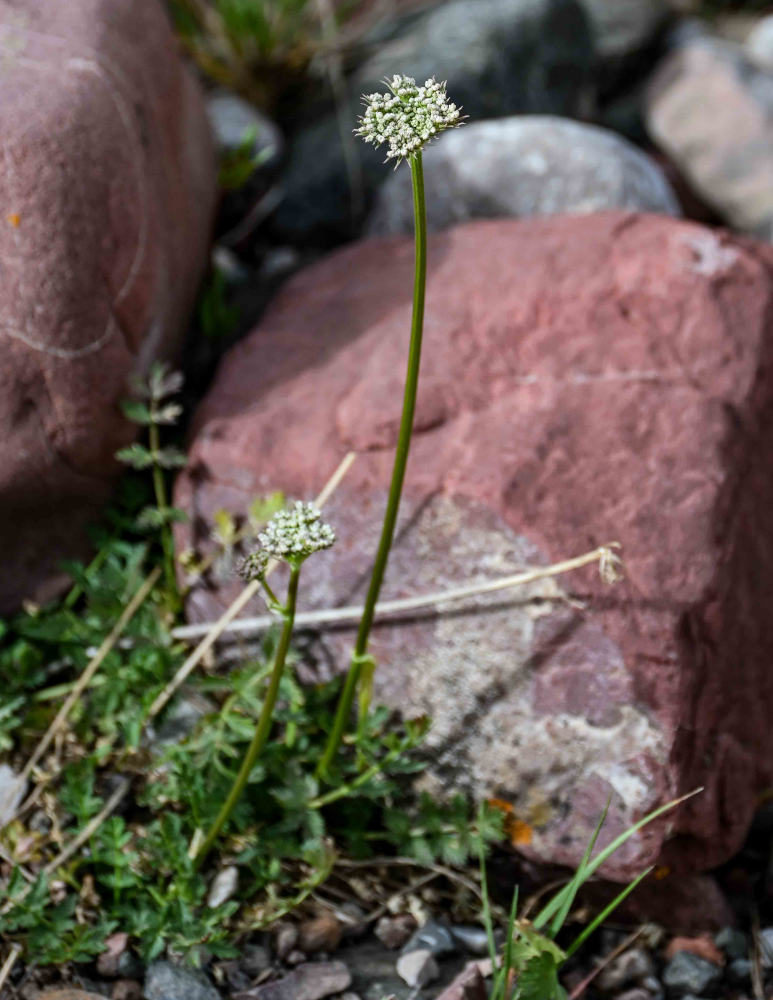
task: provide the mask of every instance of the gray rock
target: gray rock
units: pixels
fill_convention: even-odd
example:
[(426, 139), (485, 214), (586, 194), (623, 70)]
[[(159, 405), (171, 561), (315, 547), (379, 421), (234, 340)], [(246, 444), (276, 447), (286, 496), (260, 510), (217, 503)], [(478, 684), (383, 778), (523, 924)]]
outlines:
[(653, 76), (647, 91), (645, 113), (647, 128), (653, 140), (674, 162), (698, 194), (731, 225), (742, 231), (771, 241), (773, 235), (773, 76), (756, 68), (746, 59), (738, 46), (718, 39), (700, 37), (687, 41), (664, 59)]
[(9, 765), (2, 763), (0, 767), (0, 828), (9, 821), (24, 798), (28, 786), (26, 781), (19, 783), (19, 776)]
[(408, 986), (421, 988), (439, 978), (440, 971), (433, 954), (428, 948), (424, 948), (404, 953), (399, 957), (396, 966), (398, 974)]
[(653, 976), (655, 969), (654, 963), (648, 952), (641, 948), (631, 948), (621, 954), (608, 965), (601, 973), (598, 978), (598, 987), (604, 992), (610, 993), (632, 985), (640, 985), (649, 977)]
[(666, 23), (671, 13), (669, 5), (665, 0), (581, 0), (591, 22), (596, 53), (603, 59), (618, 59), (639, 51), (646, 47)]
[(451, 934), (458, 945), (473, 955), (487, 955), (489, 947), (487, 934), (484, 928), (478, 926), (452, 925), (450, 929)]
[(751, 979), (752, 967), (751, 961), (747, 958), (737, 958), (732, 960), (727, 967), (726, 974), (728, 981), (732, 984), (738, 986), (744, 986), (748, 985)]
[[(634, 145), (606, 130), (551, 116), (526, 116), (480, 122), (444, 133), (424, 154), (429, 229), (437, 230), (475, 218), (518, 217), (564, 213), (580, 214), (609, 209), (628, 209), (680, 215), (679, 203), (661, 169)], [(413, 223), (410, 170), (404, 165), (393, 172), (381, 189), (367, 227), (370, 235), (412, 233)]]
[(428, 950), (432, 955), (437, 956), (451, 953), (456, 950), (456, 944), (451, 932), (447, 927), (430, 919), (421, 927), (413, 933), (403, 948), (403, 954), (419, 950)]
[[(592, 104), (592, 75), (594, 60), (590, 23), (578, 0), (452, 0), (419, 14), (396, 20), (386, 31), (370, 39), (372, 52), (357, 68), (350, 79), (350, 105), (341, 112), (352, 127), (361, 109), (361, 94), (383, 89), (383, 78), (398, 72), (423, 80), (430, 76), (448, 80), (450, 96), (472, 119), (526, 113), (578, 115)], [(390, 176), (382, 152), (354, 139), (351, 147), (359, 164), (364, 201), (353, 204), (337, 116), (332, 112), (319, 115), (290, 140), (287, 166), (282, 176), (283, 200), (270, 220), (275, 236), (281, 240), (341, 241), (357, 233), (372, 193)]]
[(763, 968), (767, 970), (773, 968), (773, 927), (767, 927), (760, 930), (760, 955)]
[(351, 985), (352, 977), (346, 965), (339, 961), (308, 963), (300, 965), (289, 974), (277, 980), (234, 994), (233, 1000), (318, 1000), (344, 991)]
[(229, 91), (220, 90), (211, 94), (207, 101), (207, 110), (219, 150), (223, 152), (232, 152), (242, 148), (247, 138), (252, 140), (251, 151), (253, 155), (266, 161), (279, 159), (283, 148), (283, 139), (279, 128), (253, 105)]
[(714, 939), (715, 944), (729, 959), (744, 958), (748, 956), (749, 944), (746, 935), (741, 931), (731, 927), (725, 927), (717, 933)]
[(237, 866), (227, 866), (219, 871), (212, 880), (207, 899), (207, 906), (214, 909), (226, 902), (234, 895), (238, 887), (239, 875)]
[(615, 996), (615, 1000), (652, 1000), (652, 994), (644, 988), (640, 987), (636, 987), (636, 988), (629, 990)]
[(247, 973), (252, 977), (256, 977), (271, 966), (271, 956), (269, 950), (261, 944), (250, 943), (244, 946), (241, 958), (241, 963)]
[(711, 993), (720, 984), (722, 977), (722, 970), (711, 962), (689, 952), (680, 951), (668, 963), (663, 971), (662, 980), (669, 994), (676, 997), (685, 997), (690, 994), (697, 996), (704, 993)]
[(751, 61), (761, 68), (769, 72), (773, 72), (773, 15), (768, 15), (760, 20), (750, 33), (746, 41), (746, 52)]
[(161, 960), (152, 963), (147, 969), (144, 984), (144, 1000), (221, 1000), (221, 995), (210, 982), (204, 973), (186, 966), (176, 965), (167, 961)]
[(236, 155), (240, 158), (245, 148), (254, 162), (252, 171), (237, 188), (227, 182), (228, 171), (221, 168), (221, 183), (225, 181), (218, 222), (218, 239), (227, 244), (238, 244), (252, 231), (274, 204), (274, 199), (269, 195), (270, 179), (284, 152), (284, 141), (279, 128), (250, 103), (228, 91), (218, 91), (208, 98), (207, 107), (210, 120), (218, 145), (221, 163), (227, 167), (230, 158)]

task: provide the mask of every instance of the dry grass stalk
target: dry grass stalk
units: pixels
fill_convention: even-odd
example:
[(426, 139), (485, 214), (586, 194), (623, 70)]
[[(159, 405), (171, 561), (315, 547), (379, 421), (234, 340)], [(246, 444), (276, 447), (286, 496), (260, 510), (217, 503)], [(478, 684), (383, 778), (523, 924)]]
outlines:
[[(524, 585), (538, 580), (561, 575), (594, 563), (608, 566), (610, 559), (620, 562), (614, 552), (619, 543), (613, 542), (580, 556), (545, 567), (538, 567), (516, 574), (484, 582), (413, 597), (381, 602), (376, 605), (376, 617), (434, 607), (441, 604)], [(363, 609), (359, 605), (297, 613), (296, 626), (325, 626), (359, 622)], [(239, 619), (221, 629), (218, 634), (239, 634), (263, 631), (275, 623), (275, 617), (264, 615), (259, 617)], [(185, 640), (209, 632), (213, 625), (205, 623), (200, 625), (183, 626), (173, 630), (173, 638)]]

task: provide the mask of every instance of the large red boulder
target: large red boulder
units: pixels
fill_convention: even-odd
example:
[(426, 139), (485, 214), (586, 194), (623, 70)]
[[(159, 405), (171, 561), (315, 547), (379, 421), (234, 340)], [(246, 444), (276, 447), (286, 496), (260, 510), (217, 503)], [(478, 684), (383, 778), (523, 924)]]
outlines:
[[(386, 598), (442, 589), (573, 556), (615, 539), (622, 543), (628, 579), (609, 589), (594, 570), (378, 626), (372, 634), (380, 695), (408, 712), (432, 715), (430, 787), (494, 796), (513, 804), (522, 848), (537, 858), (576, 864), (609, 795), (608, 838), (666, 799), (703, 784), (705, 791), (673, 816), (633, 839), (607, 866), (609, 876), (623, 879), (655, 859), (698, 868), (714, 865), (739, 848), (760, 790), (773, 780), (773, 617), (767, 610), (773, 588), (773, 465), (767, 458), (773, 436), (773, 249), (694, 224), (656, 216), (612, 213), (593, 216), (470, 223), (431, 240), (425, 347), (415, 433), (395, 546), (382, 595)], [(326, 510), (340, 541), (305, 567), (300, 587), (306, 608), (361, 602), (376, 544), (392, 462), (408, 339), (413, 252), (410, 238), (351, 245), (298, 275), (285, 287), (257, 330), (227, 356), (195, 420), (190, 469), (179, 481), (176, 500), (194, 516), (179, 540), (204, 548), (218, 507), (244, 513), (252, 497), (279, 488), (291, 496), (312, 498), (350, 448), (360, 455)], [(352, 634), (327, 632), (309, 651), (319, 673), (344, 668)], [(230, 600), (237, 583), (196, 589), (188, 604), (192, 619), (212, 618)]]
[(206, 257), (216, 191), (214, 152), (202, 100), (194, 80), (181, 62), (162, 0), (0, 0), (0, 133), (0, 521), (3, 570), (0, 585), (0, 612), (18, 605), (24, 597), (44, 597), (55, 585), (59, 560), (83, 550), (86, 524), (105, 500), (118, 467), (112, 456), (133, 434), (116, 405), (127, 393), (127, 375), (145, 370), (154, 357), (171, 355), (178, 348)]

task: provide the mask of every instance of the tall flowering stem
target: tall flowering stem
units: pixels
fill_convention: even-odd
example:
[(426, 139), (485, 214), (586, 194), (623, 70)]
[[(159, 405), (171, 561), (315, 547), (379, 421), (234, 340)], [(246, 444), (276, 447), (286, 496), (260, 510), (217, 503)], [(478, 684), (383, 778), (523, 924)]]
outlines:
[[(312, 553), (331, 547), (335, 540), (333, 529), (322, 522), (320, 513), (314, 505), (297, 502), (293, 508), (278, 512), (259, 536), (260, 548), (247, 557), (242, 567), (242, 575), (247, 581), (259, 580), (263, 587), (269, 606), (281, 615), (283, 623), (269, 682), (256, 729), (233, 785), (212, 826), (198, 848), (194, 857), (196, 868), (201, 865), (214, 845), (221, 831), (231, 816), (248, 783), (250, 775), (270, 735), (275, 707), (293, 630), (301, 565)], [(265, 579), (271, 557), (286, 562), (291, 568), (285, 604), (281, 605)]]
[(407, 160), (411, 170), (414, 209), (415, 261), (411, 334), (401, 420), (389, 493), (379, 544), (351, 661), (326, 748), (318, 768), (320, 775), (326, 775), (342, 740), (358, 687), (364, 681), (360, 704), (361, 720), (368, 712), (374, 660), (368, 655), (368, 644), (375, 611), (393, 539), (410, 446), (418, 386), (424, 317), (427, 251), (426, 213), (422, 156), (422, 148), (436, 133), (460, 123), (460, 111), (446, 100), (445, 85), (430, 79), (420, 88), (412, 78), (395, 76), (389, 84), (390, 94), (373, 94), (365, 97), (366, 109), (356, 133), (374, 144), (388, 143), (387, 159)]

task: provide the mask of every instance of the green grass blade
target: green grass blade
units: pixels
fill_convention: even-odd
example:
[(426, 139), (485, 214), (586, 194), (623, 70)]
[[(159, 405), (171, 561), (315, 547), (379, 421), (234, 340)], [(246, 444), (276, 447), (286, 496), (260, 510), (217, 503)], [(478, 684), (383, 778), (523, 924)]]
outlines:
[[(700, 787), (659, 807), (637, 822), (616, 838), (605, 848), (585, 867), (580, 885), (589, 879), (602, 864), (632, 836), (645, 826), (666, 812), (675, 808), (704, 789)], [(562, 906), (568, 887), (557, 894), (543, 909), (535, 919), (534, 926), (538, 929), (546, 924)]]
[[(489, 896), (485, 863), (485, 846), (482, 832), (478, 838), (478, 847), (480, 870), (481, 892), (484, 926), (486, 931), (489, 954), (492, 964), (492, 968), (496, 970), (496, 958), (497, 958)], [(479, 829), (481, 829), (483, 817), (482, 812), (482, 805), (479, 814)]]
[[(589, 860), (607, 816), (611, 800), (611, 796), (607, 802), (600, 818), (587, 846), (582, 859), (571, 881), (559, 894), (561, 901), (550, 928), (549, 935), (554, 938), (563, 925), (578, 891), (585, 879), (585, 873)], [(542, 912), (534, 922), (534, 927), (539, 928), (543, 925), (539, 922)]]
[(652, 865), (642, 872), (609, 903), (577, 937), (566, 951), (566, 958), (570, 958), (584, 942), (607, 918), (641, 882), (653, 869)]

